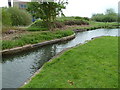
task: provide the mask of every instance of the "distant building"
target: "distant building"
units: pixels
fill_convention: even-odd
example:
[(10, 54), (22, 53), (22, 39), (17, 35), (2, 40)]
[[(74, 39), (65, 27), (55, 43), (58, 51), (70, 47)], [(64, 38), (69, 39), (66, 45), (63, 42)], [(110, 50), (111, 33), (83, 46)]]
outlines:
[(27, 3), (29, 3), (29, 0), (28, 2), (16, 0), (14, 0), (13, 5), (13, 7), (16, 7), (20, 9), (26, 9), (27, 7)]

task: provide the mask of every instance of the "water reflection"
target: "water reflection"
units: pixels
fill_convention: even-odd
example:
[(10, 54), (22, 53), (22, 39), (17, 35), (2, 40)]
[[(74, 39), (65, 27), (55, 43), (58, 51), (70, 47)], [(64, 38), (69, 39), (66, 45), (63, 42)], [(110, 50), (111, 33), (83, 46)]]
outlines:
[(56, 55), (56, 45), (49, 45), (51, 46), (47, 46), (47, 47), (42, 49), (41, 54), (35, 56), (37, 57), (39, 57), (35, 59), (33, 63), (34, 63), (31, 67), (30, 69), (32, 69), (31, 72), (32, 73), (36, 72), (36, 70), (38, 70), (41, 66), (42, 68), (42, 66), (45, 62), (49, 60), (54, 56)]
[(64, 42), (51, 45), (49, 45), (39, 48), (25, 52), (20, 53), (16, 55), (6, 56), (3, 57), (2, 67), (3, 69), (2, 75), (3, 81), (2, 80), (3, 86), (3, 88), (15, 88), (19, 87), (32, 75), (33, 75), (34, 72), (40, 68), (41, 68), (42, 65), (49, 60), (54, 56), (61, 51), (66, 48), (72, 47), (78, 44), (83, 43), (87, 40), (89, 40), (94, 37), (101, 36), (118, 36), (118, 30), (116, 29), (110, 29), (112, 30), (106, 29), (100, 29), (98, 30), (88, 31), (84, 32), (76, 33), (76, 35), (75, 39), (68, 41), (66, 41)]

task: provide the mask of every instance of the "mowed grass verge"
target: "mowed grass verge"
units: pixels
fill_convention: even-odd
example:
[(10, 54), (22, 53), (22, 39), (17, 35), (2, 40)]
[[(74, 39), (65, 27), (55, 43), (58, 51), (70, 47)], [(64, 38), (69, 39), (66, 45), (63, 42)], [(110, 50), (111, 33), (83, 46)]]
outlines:
[(49, 31), (41, 32), (37, 31), (39, 32), (34, 32), (24, 35), (24, 34), (18, 37), (15, 37), (11, 40), (3, 40), (2, 43), (2, 49), (5, 50), (3, 49), (8, 49), (20, 46), (23, 46), (29, 44), (33, 44), (43, 42), (49, 40), (57, 39), (60, 38), (72, 35), (73, 33), (74, 35), (74, 32), (70, 30), (60, 30), (56, 31), (52, 31), (54, 32)]
[(65, 52), (58, 57), (54, 59), (50, 62), (47, 62), (42, 69), (41, 72), (34, 77), (32, 79), (28, 84), (22, 87), (23, 88), (117, 88), (118, 86), (118, 37), (107, 36), (105, 37), (98, 38), (87, 43), (76, 47), (69, 50)]

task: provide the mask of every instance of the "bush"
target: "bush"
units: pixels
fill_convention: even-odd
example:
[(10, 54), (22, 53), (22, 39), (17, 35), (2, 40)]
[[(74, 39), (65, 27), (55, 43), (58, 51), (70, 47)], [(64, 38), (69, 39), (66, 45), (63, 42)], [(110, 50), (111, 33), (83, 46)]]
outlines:
[[(54, 25), (53, 28), (62, 28), (66, 25), (89, 25), (88, 21), (86, 20), (77, 20), (73, 19), (75, 20), (71, 19), (73, 20), (68, 20), (68, 18), (66, 19), (67, 18), (61, 19), (59, 18), (58, 20), (53, 23), (54, 22), (50, 22), (54, 24), (51, 25)], [(47, 24), (41, 20), (37, 20), (33, 23), (32, 23), (30, 27), (29, 26), (27, 30), (32, 31), (41, 31), (39, 30), (44, 31), (49, 30)], [(72, 16), (72, 18), (73, 18), (73, 17)]]
[(91, 20), (87, 17), (75, 17), (75, 19), (84, 20), (90, 21), (88, 20)]
[(95, 14), (92, 16), (92, 20), (99, 22), (103, 22), (104, 16), (104, 14)]
[(88, 21), (91, 20), (87, 17), (83, 17), (83, 19)]
[(34, 27), (45, 28), (47, 27), (47, 24), (41, 20), (37, 20), (33, 23), (32, 23), (31, 27)]
[(92, 20), (100, 22), (117, 22), (118, 16), (113, 9), (107, 9), (105, 14), (95, 14), (92, 16)]
[(12, 25), (15, 26), (24, 26), (28, 25), (32, 23), (32, 17), (31, 16), (27, 11), (18, 9), (18, 8), (11, 7), (10, 9), (9, 7), (7, 11), (11, 14)]
[(75, 17), (75, 19), (82, 19), (82, 17)]
[[(32, 31), (44, 31), (48, 30), (48, 27), (46, 23), (41, 20), (39, 20), (35, 21), (30, 27), (29, 26), (27, 30)], [(64, 23), (59, 21), (57, 21), (53, 23), (54, 25), (53, 29), (54, 28), (60, 28), (64, 27)]]
[(66, 24), (64, 25), (86, 25), (90, 24), (86, 21), (80, 20), (71, 20), (63, 22)]
[(116, 22), (117, 20), (117, 16), (109, 15), (105, 15), (103, 19), (104, 22)]
[(92, 20), (99, 22), (116, 22), (117, 20), (117, 16), (112, 15), (108, 15), (98, 14), (93, 16), (92, 15)]
[(41, 21), (43, 20), (36, 20), (35, 22), (31, 24), (31, 26), (27, 28), (27, 30), (32, 31), (44, 31), (48, 30), (47, 24), (44, 22)]
[(5, 26), (11, 26), (12, 24), (11, 17), (10, 19), (11, 15), (11, 14), (7, 12), (7, 8), (2, 8), (2, 13), (0, 13), (1, 14), (3, 15), (0, 15), (1, 16), (3, 17), (1, 19), (0, 17), (0, 21), (2, 21), (2, 25)]
[(30, 31), (47, 31), (49, 29), (47, 28), (34, 27), (28, 27), (27, 30)]
[(55, 22), (54, 23), (54, 28), (61, 28), (65, 26), (65, 24), (63, 22), (57, 21)]

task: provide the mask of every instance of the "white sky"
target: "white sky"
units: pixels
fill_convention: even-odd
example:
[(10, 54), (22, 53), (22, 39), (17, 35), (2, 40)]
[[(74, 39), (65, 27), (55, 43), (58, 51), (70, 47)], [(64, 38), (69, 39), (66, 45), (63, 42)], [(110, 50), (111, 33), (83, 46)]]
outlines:
[[(120, 0), (68, 0), (69, 4), (67, 5), (66, 10), (63, 10), (65, 15), (68, 16), (80, 16), (87, 17), (91, 17), (92, 14), (97, 13), (104, 13), (106, 9), (111, 8), (115, 9), (116, 12), (118, 12), (118, 3)], [(9, 0), (0, 0), (0, 7), (5, 6), (7, 6), (7, 1)], [(21, 0), (24, 1), (30, 1), (28, 0)]]

